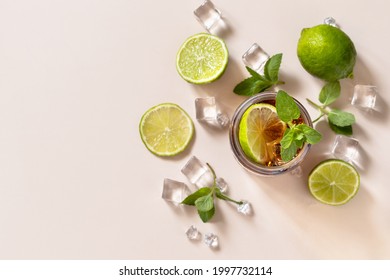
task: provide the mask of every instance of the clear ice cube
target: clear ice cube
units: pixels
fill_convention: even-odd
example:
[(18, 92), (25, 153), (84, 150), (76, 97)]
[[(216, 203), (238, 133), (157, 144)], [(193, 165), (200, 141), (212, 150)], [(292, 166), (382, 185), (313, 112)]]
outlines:
[(191, 226), (186, 232), (186, 236), (187, 234), (188, 239), (192, 240), (196, 240), (199, 239), (200, 235), (199, 230), (198, 232), (197, 228), (192, 225)]
[(324, 19), (324, 24), (326, 24), (334, 27), (338, 27), (338, 26), (335, 19), (332, 17), (328, 17)]
[(196, 118), (198, 121), (206, 123), (214, 126), (225, 127), (229, 124), (230, 121), (228, 115), (220, 112), (219, 111), (216, 102), (215, 97), (207, 97), (203, 98), (196, 98), (195, 100), (195, 104)]
[(225, 193), (226, 192), (228, 188), (228, 184), (227, 183), (223, 178), (219, 177), (216, 180), (216, 184), (218, 188), (219, 188), (222, 193)]
[(332, 154), (337, 158), (346, 161), (350, 163), (355, 163), (358, 157), (358, 149), (359, 143), (357, 139), (350, 137), (342, 135), (337, 135), (334, 141), (332, 149)]
[(368, 85), (355, 85), (353, 95), (351, 100), (351, 104), (355, 106), (357, 106), (363, 109), (370, 110), (375, 108), (376, 99), (378, 92), (377, 88), (376, 86)]
[(187, 185), (184, 183), (169, 179), (166, 178), (164, 179), (162, 197), (163, 199), (176, 205), (179, 205), (187, 196), (191, 194), (191, 192)]
[(195, 101), (196, 116), (197, 120), (202, 121), (213, 121), (216, 119), (217, 115), (217, 111), (215, 99), (214, 97), (208, 97), (204, 98), (196, 98)]
[(303, 173), (302, 167), (300, 166), (298, 166), (294, 168), (290, 173), (292, 175), (297, 177), (301, 177)]
[(194, 9), (194, 14), (196, 18), (203, 26), (208, 32), (211, 32), (212, 28), (216, 26), (218, 22), (222, 20), (221, 13), (210, 0), (205, 0), (195, 11)]
[(194, 156), (190, 158), (190, 159), (181, 170), (182, 173), (187, 177), (189, 181), (197, 187), (200, 188), (205, 187), (209, 187), (213, 186), (214, 182), (214, 176), (212, 172), (208, 166), (197, 158), (197, 157)]
[(246, 215), (250, 215), (252, 211), (250, 203), (247, 201), (243, 200), (242, 203), (237, 206), (237, 211), (242, 214)]
[(247, 66), (255, 71), (260, 73), (263, 72), (263, 69), (266, 62), (269, 58), (270, 56), (256, 43), (254, 43), (242, 56), (243, 63)]
[(212, 233), (208, 233), (207, 235), (206, 233), (204, 240), (205, 244), (211, 248), (217, 248), (219, 245), (218, 236)]
[(216, 120), (219, 126), (224, 127), (228, 126), (230, 122), (229, 116), (227, 114), (223, 113), (218, 113), (217, 116)]

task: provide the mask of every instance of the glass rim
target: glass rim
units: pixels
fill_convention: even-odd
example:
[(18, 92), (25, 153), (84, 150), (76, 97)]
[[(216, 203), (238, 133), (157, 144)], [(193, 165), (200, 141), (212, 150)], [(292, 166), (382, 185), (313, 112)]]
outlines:
[[(276, 96), (276, 92), (264, 92), (255, 95), (242, 102), (236, 109), (232, 117), (229, 132), (229, 137), (231, 148), (235, 157), (239, 164), (247, 170), (259, 175), (270, 176), (278, 175), (293, 170), (299, 166), (305, 158), (311, 147), (310, 143), (305, 143), (298, 155), (290, 161), (280, 166), (267, 166), (256, 163), (251, 160), (246, 156), (241, 147), (238, 136), (239, 130), (239, 124), (241, 119), (247, 108), (253, 104), (268, 100), (275, 100)], [(309, 114), (305, 108), (298, 100), (293, 97), (294, 100), (298, 106), (305, 124), (313, 128), (313, 124)]]

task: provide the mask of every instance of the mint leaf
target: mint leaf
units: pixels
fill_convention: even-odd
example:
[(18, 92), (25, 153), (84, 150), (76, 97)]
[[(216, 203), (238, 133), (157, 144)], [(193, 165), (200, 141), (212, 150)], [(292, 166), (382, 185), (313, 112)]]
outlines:
[(319, 101), (325, 106), (327, 106), (334, 102), (340, 95), (341, 88), (340, 86), (340, 82), (338, 81), (334, 81), (336, 82), (329, 82), (326, 84), (325, 84), (320, 93), (319, 97)]
[(306, 139), (306, 143), (307, 142), (311, 144), (315, 144), (319, 142), (322, 138), (322, 135), (317, 131), (309, 126), (305, 124), (299, 124), (297, 127), (298, 129), (302, 131)]
[(296, 136), (295, 134), (295, 140), (304, 140), (305, 138), (305, 136), (303, 132), (297, 129), (296, 134), (295, 132)]
[(330, 128), (335, 132), (335, 133), (344, 135), (349, 136), (353, 134), (353, 130), (351, 125), (342, 127), (336, 125), (330, 122), (329, 123)]
[(199, 211), (198, 209), (198, 214), (201, 219), (205, 224), (207, 222), (214, 216), (215, 212), (215, 207), (214, 207), (208, 211)]
[(259, 79), (264, 80), (264, 79), (259, 73), (247, 66), (246, 67), (247, 71), (251, 74), (251, 76)]
[(334, 109), (329, 112), (328, 117), (329, 122), (330, 122), (335, 125), (341, 127), (343, 127), (351, 125), (355, 123), (355, 118), (353, 114), (339, 110), (340, 109)]
[(257, 89), (256, 88), (256, 84), (257, 78), (253, 77), (250, 77), (237, 84), (233, 90), (233, 92), (239, 95), (250, 96), (255, 94)]
[(264, 69), (264, 76), (258, 73), (249, 67), (246, 67), (247, 70), (252, 76), (244, 80), (237, 84), (233, 90), (233, 92), (239, 95), (247, 96), (251, 96), (258, 93), (262, 92), (276, 84), (282, 84), (284, 83), (278, 80), (278, 75), (282, 57), (282, 54), (276, 54), (267, 60)]
[(200, 211), (205, 212), (211, 210), (214, 206), (214, 200), (212, 195), (207, 195), (199, 198), (195, 201), (195, 205), (199, 212)]
[(274, 83), (278, 82), (278, 76), (281, 63), (282, 59), (282, 54), (280, 53), (281, 54), (276, 54), (272, 56), (272, 57), (268, 59), (264, 67), (264, 75), (266, 79), (273, 82)]
[(293, 159), (297, 152), (298, 148), (302, 148), (305, 142), (311, 144), (315, 144), (321, 140), (322, 136), (319, 132), (309, 126), (305, 124), (300, 124), (296, 125), (291, 121), (300, 117), (300, 110), (294, 99), (285, 92), (281, 90), (277, 93), (276, 100), (276, 108), (278, 116), (282, 121), (286, 122), (289, 127), (286, 130), (280, 142), (281, 148), (281, 156), (283, 161), (289, 161)]
[(272, 86), (272, 83), (261, 79), (261, 80), (256, 77), (252, 76), (252, 77), (246, 79), (239, 83), (233, 90), (233, 92), (239, 95), (247, 96), (251, 96), (263, 91), (267, 89)]
[(210, 164), (206, 163), (213, 175), (214, 181), (212, 187), (205, 187), (200, 189), (186, 197), (181, 203), (186, 205), (195, 206), (197, 209), (198, 214), (202, 221), (205, 222), (209, 221), (215, 214), (215, 210), (214, 197), (240, 205), (243, 202), (237, 201), (223, 194), (217, 185), (216, 180), (217, 177), (214, 170)]
[(264, 91), (268, 89), (273, 85), (272, 82), (266, 81), (258, 81), (256, 84), (256, 93), (259, 93)]
[(295, 142), (292, 142), (290, 146), (287, 148), (281, 148), (281, 157), (283, 161), (287, 162), (293, 159), (297, 152), (297, 146)]
[(322, 116), (327, 115), (328, 117), (328, 123), (330, 127), (335, 133), (349, 136), (353, 134), (352, 124), (355, 123), (355, 118), (353, 114), (336, 109), (330, 111), (330, 112), (327, 110), (322, 106), (316, 104), (312, 101), (308, 99), (307, 100), (308, 102), (316, 108), (320, 110), (321, 114), (319, 118), (312, 122), (318, 121)]
[(281, 147), (286, 149), (290, 147), (290, 146), (294, 140), (295, 136), (294, 134), (295, 134), (293, 130), (287, 128), (285, 132), (281, 141), (280, 140)]
[(291, 121), (300, 117), (300, 111), (298, 106), (295, 102), (294, 99), (285, 92), (281, 90), (279, 90), (276, 97), (276, 107), (277, 113), (280, 119), (286, 123)]
[(212, 189), (208, 187), (203, 187), (205, 188), (201, 188), (195, 192), (186, 197), (181, 203), (186, 205), (190, 205), (194, 206), (195, 205), (195, 201), (201, 197), (209, 195), (211, 193)]
[(298, 148), (302, 148), (304, 143), (306, 142), (306, 138), (304, 137), (301, 139), (297, 139), (294, 141), (297, 148), (298, 150)]

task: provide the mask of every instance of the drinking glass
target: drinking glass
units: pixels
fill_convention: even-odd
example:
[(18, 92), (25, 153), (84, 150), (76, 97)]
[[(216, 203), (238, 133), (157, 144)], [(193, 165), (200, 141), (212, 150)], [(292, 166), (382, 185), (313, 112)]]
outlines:
[[(234, 155), (239, 164), (247, 170), (258, 175), (269, 176), (273, 176), (288, 173), (292, 173), (299, 174), (300, 165), (309, 152), (311, 145), (306, 143), (294, 158), (290, 161), (277, 166), (266, 166), (252, 161), (246, 156), (241, 147), (239, 140), (239, 125), (242, 117), (246, 110), (252, 105), (258, 103), (275, 101), (276, 97), (276, 93), (272, 92), (264, 92), (251, 97), (238, 106), (231, 120), (229, 135), (231, 148)], [(301, 117), (306, 125), (313, 127), (312, 121), (306, 109), (299, 101), (294, 98), (294, 100), (298, 106), (301, 112)]]

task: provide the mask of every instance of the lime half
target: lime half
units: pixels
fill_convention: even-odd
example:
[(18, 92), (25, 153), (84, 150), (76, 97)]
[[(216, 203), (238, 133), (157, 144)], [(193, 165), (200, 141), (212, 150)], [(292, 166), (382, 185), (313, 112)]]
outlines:
[(228, 64), (228, 50), (223, 40), (213, 35), (205, 33), (201, 33), (192, 36), (187, 39), (180, 48), (177, 54), (176, 67), (178, 72), (183, 79), (191, 83), (198, 84), (203, 84), (213, 82), (222, 76)]
[(184, 110), (176, 104), (168, 103), (163, 103), (151, 108), (145, 112), (141, 119), (139, 126), (140, 135), (143, 142), (149, 151), (159, 156), (173, 156), (185, 150), (192, 138), (194, 133), (194, 128), (192, 120)]
[(355, 196), (359, 188), (360, 182), (360, 178), (359, 174), (353, 166), (345, 161), (332, 159), (321, 162), (315, 167), (310, 174), (308, 180), (309, 189), (313, 196), (318, 200), (323, 203), (331, 205), (341, 205), (346, 203)]
[(241, 119), (239, 126), (239, 141), (243, 151), (249, 158), (255, 162), (268, 165), (272, 162), (275, 157), (274, 152), (274, 145), (280, 142), (286, 129), (286, 123), (280, 120), (276, 112), (276, 108), (269, 104), (265, 103), (253, 104), (246, 110)]

